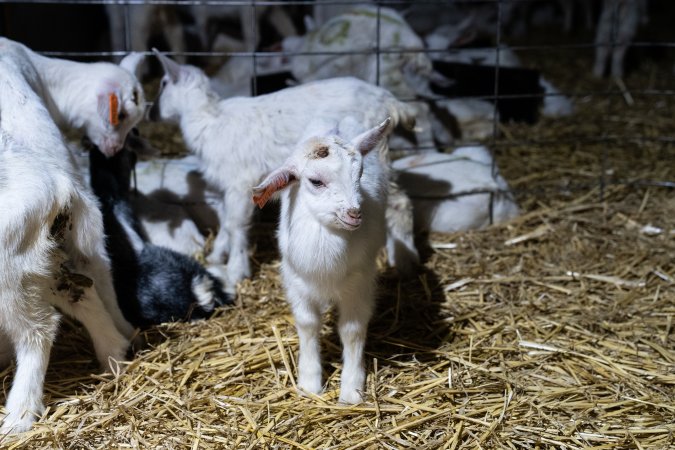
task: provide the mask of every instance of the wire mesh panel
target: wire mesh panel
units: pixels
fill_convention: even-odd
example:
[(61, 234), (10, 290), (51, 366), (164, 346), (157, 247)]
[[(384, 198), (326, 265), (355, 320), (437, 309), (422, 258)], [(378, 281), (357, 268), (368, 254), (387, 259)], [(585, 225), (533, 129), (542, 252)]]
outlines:
[[(647, 184), (671, 189), (675, 178), (672, 173), (673, 139), (661, 125), (673, 118), (675, 44), (668, 21), (674, 8), (666, 2), (635, 0), (578, 1), (560, 0), (299, 1), (86, 1), (6, 1), (2, 6), (2, 33), (49, 55), (86, 60), (117, 59), (130, 50), (148, 52), (155, 46), (179, 61), (200, 66), (211, 75), (222, 96), (264, 94), (290, 85), (328, 77), (353, 75), (387, 88), (403, 100), (419, 106), (418, 133), (391, 142), (394, 156), (425, 150), (449, 150), (459, 145), (486, 144), (494, 154), (492, 173), (502, 171), (520, 197), (534, 194), (557, 195), (597, 188), (601, 196), (608, 184)], [(159, 71), (153, 61), (145, 78), (152, 90), (152, 81)]]
[[(463, 226), (461, 233), (417, 233), (422, 262), (410, 280), (378, 259), (378, 304), (369, 326), (364, 359), (367, 374), (363, 404), (338, 405), (341, 376), (339, 332), (322, 327), (324, 393), (305, 397), (298, 390), (298, 341), (282, 280), (274, 232), (278, 215), (251, 228), (251, 277), (236, 284), (238, 306), (217, 311), (208, 321), (165, 324), (140, 333), (148, 342), (119, 373), (98, 375), (88, 334), (66, 319), (54, 346), (44, 388), (46, 409), (30, 432), (14, 436), (0, 433), (0, 447), (15, 448), (438, 448), (674, 448), (675, 274), (675, 141), (675, 42), (673, 1), (620, 0), (174, 1), (50, 0), (0, 2), (0, 33), (47, 55), (84, 61), (115, 60), (133, 50), (148, 55), (141, 76), (147, 99), (155, 98), (163, 71), (151, 48), (205, 71), (219, 97), (259, 95), (331, 76), (354, 75), (386, 88), (417, 111), (417, 126), (390, 136), (392, 166), (416, 206), (437, 212), (441, 205), (465, 205), (460, 214), (451, 209), (439, 221)], [(222, 192), (210, 192), (199, 172), (201, 160), (190, 154), (175, 124), (140, 122), (140, 135), (162, 152), (137, 164), (138, 192), (163, 193), (151, 214), (169, 216), (166, 235), (175, 242), (181, 219), (204, 213), (203, 221), (219, 222), (211, 206), (222, 201)], [(11, 352), (0, 320), (0, 376), (8, 387), (14, 371)], [(211, 238), (201, 227), (186, 238), (199, 258), (208, 254)], [(11, 171), (0, 165), (0, 199), (7, 198), (2, 180)], [(483, 227), (512, 213), (521, 214), (501, 226)], [(0, 219), (13, 217), (0, 200)], [(0, 393), (0, 413), (6, 412), (7, 395)], [(196, 191), (204, 195), (201, 203), (189, 200)], [(6, 285), (15, 281), (0, 266)], [(6, 113), (0, 98), (0, 129)], [(83, 152), (80, 166), (88, 168), (88, 156)], [(224, 150), (238, 144), (222, 140)], [(238, 132), (253, 133), (253, 123)]]

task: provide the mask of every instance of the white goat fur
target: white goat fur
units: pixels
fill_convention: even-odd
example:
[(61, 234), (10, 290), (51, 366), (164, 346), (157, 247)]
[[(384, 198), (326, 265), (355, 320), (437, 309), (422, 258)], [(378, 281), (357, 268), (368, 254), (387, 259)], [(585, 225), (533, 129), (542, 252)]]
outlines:
[(254, 208), (248, 199), (250, 186), (254, 186), (272, 169), (279, 166), (292, 151), (310, 122), (314, 119), (338, 120), (342, 117), (352, 115), (365, 129), (379, 123), (387, 116), (391, 116), (393, 125), (412, 122), (414, 115), (409, 106), (398, 101), (388, 91), (354, 78), (339, 78), (314, 82), (253, 98), (241, 97), (221, 100), (210, 90), (209, 80), (201, 70), (191, 66), (181, 66), (162, 55), (158, 55), (165, 68), (162, 91), (152, 114), (158, 114), (161, 118), (179, 122), (186, 145), (203, 160), (204, 177), (208, 182), (224, 191), (223, 210), (218, 211), (221, 229), (216, 238), (209, 262), (218, 263), (229, 254), (226, 284), (231, 292), (238, 281), (250, 275), (247, 231), (250, 225)]
[(410, 196), (413, 203), (415, 226), (419, 231), (448, 233), (463, 230), (480, 228), (490, 225), (490, 201), (493, 201), (492, 222), (497, 223), (516, 217), (520, 211), (511, 194), (507, 183), (493, 166), (493, 159), (488, 149), (482, 146), (459, 147), (450, 154), (434, 152), (425, 152), (399, 159), (393, 162), (393, 167), (398, 173), (399, 184)]
[(316, 394), (322, 391), (322, 376), (319, 338), (322, 314), (334, 303), (339, 311), (338, 331), (343, 345), (343, 367), (339, 401), (347, 403), (360, 402), (365, 380), (363, 356), (368, 324), (375, 305), (376, 257), (385, 242), (385, 210), (387, 206), (388, 179), (387, 170), (376, 150), (372, 151), (384, 139), (389, 127), (390, 119), (381, 124), (347, 141), (339, 135), (310, 133), (281, 167), (272, 172), (254, 191), (254, 199), (261, 207), (272, 193), (281, 189), (281, 214), (278, 235), (281, 257), (281, 273), (287, 297), (293, 311), (300, 344), (298, 385), (301, 390)]
[[(6, 412), (0, 432), (19, 432), (27, 430), (44, 409), (42, 399), (43, 384), (52, 344), (56, 334), (60, 317), (54, 306), (79, 320), (90, 333), (98, 360), (105, 367), (109, 367), (110, 359), (120, 360), (124, 358), (133, 329), (123, 317), (117, 304), (104, 244), (102, 219), (96, 201), (77, 173), (74, 161), (48, 109), (62, 119), (72, 120), (80, 114), (90, 114), (83, 99), (76, 96), (93, 84), (70, 86), (72, 93), (68, 97), (66, 84), (58, 84), (66, 69), (59, 63), (49, 64), (47, 58), (39, 57), (21, 45), (5, 39), (0, 40), (0, 364), (7, 364), (15, 355), (17, 364), (14, 381), (6, 401)], [(99, 140), (109, 142), (107, 133), (98, 133)], [(90, 125), (94, 122), (82, 121), (82, 126)]]
[(205, 239), (200, 230), (218, 230), (218, 223), (216, 213), (217, 204), (222, 203), (222, 194), (210, 188), (202, 177), (200, 159), (193, 155), (178, 159), (168, 159), (158, 158), (148, 161), (140, 161), (135, 165), (137, 195), (131, 197), (132, 205), (146, 235), (152, 244), (163, 246), (187, 255), (193, 255), (204, 248)]

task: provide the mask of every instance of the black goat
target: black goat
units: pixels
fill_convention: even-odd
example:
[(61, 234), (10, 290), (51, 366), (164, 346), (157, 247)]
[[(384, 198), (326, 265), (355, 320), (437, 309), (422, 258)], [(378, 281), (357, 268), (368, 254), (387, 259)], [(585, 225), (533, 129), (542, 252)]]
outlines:
[(91, 185), (100, 202), (103, 215), (107, 250), (112, 264), (113, 280), (120, 307), (125, 317), (135, 326), (144, 327), (170, 321), (189, 320), (208, 317), (217, 306), (233, 303), (232, 297), (225, 293), (221, 282), (194, 259), (169, 249), (151, 244), (144, 240), (141, 229), (133, 212), (129, 198), (131, 172), (136, 162), (136, 154), (126, 146), (112, 157), (106, 158), (95, 145), (85, 140), (84, 145), (89, 149)]

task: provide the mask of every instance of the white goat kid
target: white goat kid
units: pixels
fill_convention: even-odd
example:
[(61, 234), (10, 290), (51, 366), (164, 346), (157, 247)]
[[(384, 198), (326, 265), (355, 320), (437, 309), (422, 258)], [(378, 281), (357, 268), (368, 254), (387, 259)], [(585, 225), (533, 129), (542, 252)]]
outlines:
[(17, 359), (17, 365), (14, 381), (6, 402), (6, 414), (0, 427), (0, 433), (27, 431), (44, 409), (42, 397), (44, 379), (52, 343), (56, 334), (60, 317), (53, 305), (82, 322), (92, 337), (97, 358), (104, 367), (124, 358), (133, 329), (123, 317), (117, 305), (104, 244), (102, 219), (95, 200), (76, 173), (73, 159), (38, 92), (52, 102), (56, 97), (48, 95), (51, 85), (44, 83), (23, 46), (0, 39), (0, 227), (0, 364), (7, 364), (13, 355)]
[(343, 347), (343, 368), (339, 401), (347, 403), (356, 403), (362, 400), (361, 392), (365, 382), (363, 356), (368, 324), (375, 304), (376, 257), (385, 242), (385, 211), (387, 204), (388, 180), (387, 170), (378, 153), (373, 151), (385, 138), (392, 120), (388, 119), (380, 125), (361, 134), (348, 142), (337, 135), (313, 136), (304, 140), (282, 166), (271, 173), (254, 190), (254, 200), (261, 208), (276, 191), (281, 190), (281, 215), (278, 236), (282, 258), (281, 271), (287, 297), (294, 314), (300, 345), (298, 387), (310, 393), (319, 393), (323, 389), (319, 338), (322, 313), (334, 302), (339, 310), (338, 328)]
[[(158, 53), (166, 73), (162, 81), (162, 88), (151, 113), (152, 117), (179, 122), (186, 145), (203, 160), (204, 177), (208, 182), (224, 191), (223, 209), (218, 212), (221, 227), (208, 262), (219, 263), (228, 255), (226, 284), (231, 293), (239, 280), (250, 276), (247, 231), (250, 225), (254, 209), (248, 200), (250, 186), (256, 185), (272, 169), (279, 166), (290, 154), (301, 138), (306, 127), (313, 119), (322, 118), (335, 121), (351, 114), (362, 127), (367, 128), (381, 122), (385, 116), (391, 116), (392, 126), (402, 122), (409, 125), (414, 121), (414, 112), (409, 106), (400, 102), (387, 91), (354, 78), (339, 78), (314, 82), (253, 98), (240, 97), (222, 100), (211, 90), (208, 77), (200, 70), (191, 66), (182, 66)], [(414, 250), (411, 234), (409, 248)]]
[(128, 133), (141, 119), (145, 112), (145, 103), (143, 91), (134, 73), (143, 58), (143, 54), (131, 54), (122, 60), (119, 66), (108, 62), (84, 63), (55, 58), (50, 58), (37, 54), (24, 45), (5, 38), (0, 38), (0, 51), (8, 53), (26, 60), (37, 72), (39, 81), (35, 88), (36, 92), (43, 100), (53, 119), (59, 126), (83, 130), (92, 141), (108, 156), (112, 155), (122, 147)]

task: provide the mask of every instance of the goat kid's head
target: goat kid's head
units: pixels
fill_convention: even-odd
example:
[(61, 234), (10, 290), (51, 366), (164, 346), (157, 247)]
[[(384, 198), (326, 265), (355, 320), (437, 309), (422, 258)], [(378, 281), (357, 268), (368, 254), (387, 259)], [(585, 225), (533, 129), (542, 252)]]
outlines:
[(253, 189), (253, 200), (261, 209), (277, 191), (292, 185), (297, 185), (297, 200), (303, 202), (314, 217), (324, 226), (352, 231), (360, 227), (362, 220), (361, 208), (362, 204), (361, 179), (363, 172), (363, 158), (374, 149), (386, 137), (391, 119), (387, 118), (383, 123), (358, 135), (350, 141), (346, 141), (333, 131), (321, 136), (314, 136), (304, 140), (282, 166), (269, 174), (260, 185)]
[(164, 75), (161, 80), (160, 85), (160, 90), (154, 102), (149, 115), (150, 120), (157, 121), (161, 120), (176, 121), (185, 105), (190, 102), (191, 95), (196, 91), (210, 92), (210, 85), (208, 77), (199, 68), (189, 65), (180, 65), (155, 49), (153, 51), (160, 62), (164, 71)]
[(103, 153), (109, 157), (113, 155), (123, 147), (127, 134), (144, 117), (146, 104), (143, 90), (135, 74), (138, 66), (144, 57), (142, 53), (131, 53), (122, 60), (119, 67), (108, 63), (101, 63), (100, 67), (101, 79), (96, 88), (97, 104), (97, 114), (84, 114), (83, 123), (86, 134)]

